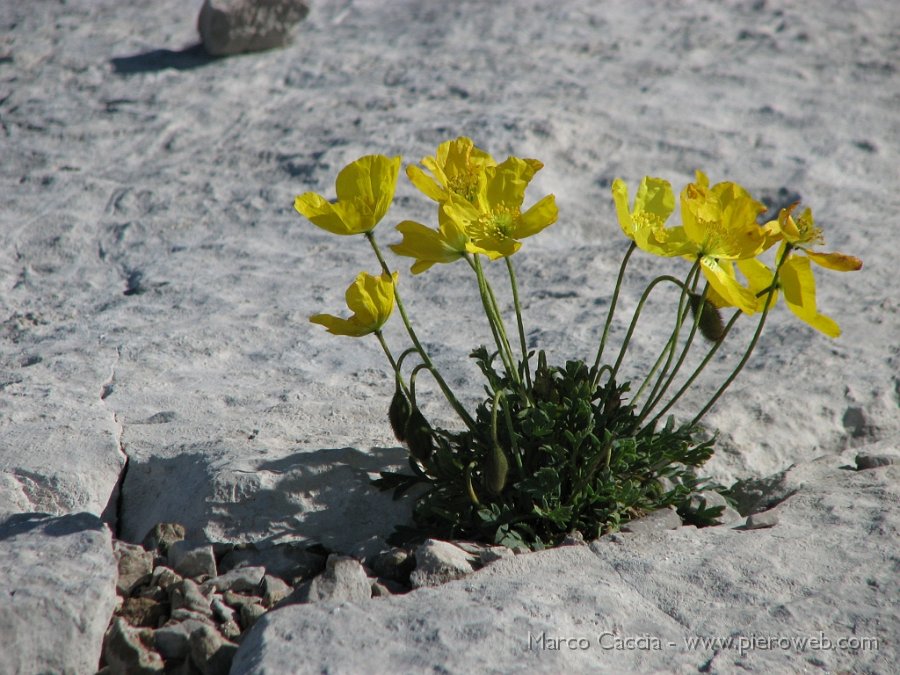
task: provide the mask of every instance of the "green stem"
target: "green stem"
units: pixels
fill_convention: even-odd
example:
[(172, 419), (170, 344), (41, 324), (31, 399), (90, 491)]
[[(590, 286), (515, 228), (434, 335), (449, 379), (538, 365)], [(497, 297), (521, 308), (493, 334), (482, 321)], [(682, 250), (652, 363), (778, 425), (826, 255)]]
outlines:
[[(689, 302), (688, 296), (696, 287), (700, 273), (699, 268), (699, 260), (692, 267), (687, 276), (679, 299), (678, 312), (674, 329), (669, 341), (660, 354), (657, 365), (665, 353), (666, 361), (635, 423), (636, 427), (645, 418), (656, 403), (663, 395), (677, 373), (689, 349), (699, 324), (703, 303), (706, 297), (708, 284), (701, 297), (701, 311), (697, 311), (692, 324), (692, 328), (673, 371), (666, 380), (674, 357), (684, 320), (691, 308), (684, 303)], [(633, 399), (637, 400), (650, 379), (649, 375)]]
[(742, 314), (741, 310), (737, 310), (724, 328), (721, 339), (715, 343), (707, 354), (691, 375), (668, 403), (658, 412), (647, 426), (651, 427), (656, 424), (659, 420), (680, 398), (688, 389), (713, 357), (723, 343), (738, 318)]
[(592, 384), (592, 389), (596, 388), (599, 382), (600, 364), (618, 299), (628, 261), (636, 248), (636, 243), (632, 241), (621, 262), (613, 294), (595, 360), (592, 370), (595, 374)]
[[(473, 419), (462, 406), (440, 374), (420, 342), (409, 320), (399, 293), (399, 289), (394, 285), (394, 297), (402, 320), (409, 336), (414, 346), (419, 353), (424, 365), (428, 368), (445, 397), (457, 414), (470, 430), (474, 430), (476, 425)], [(370, 231), (365, 234), (382, 268), (383, 272), (390, 275), (391, 273), (382, 255), (372, 232)]]
[(787, 259), (792, 249), (792, 245), (787, 243), (775, 269), (771, 285), (765, 290), (766, 296), (764, 307), (756, 330), (741, 360), (733, 371), (708, 402), (692, 420), (691, 425), (696, 425), (699, 421), (717, 401), (742, 370), (748, 361), (760, 337), (771, 306), (771, 301), (778, 287), (778, 281), (781, 267)]
[(622, 345), (617, 359), (611, 373), (611, 378), (615, 380), (625, 355), (644, 305), (650, 294), (657, 284), (666, 281), (673, 283), (679, 287), (684, 288), (684, 283), (680, 280), (669, 275), (662, 275), (650, 282), (642, 294), (640, 298)]
[(527, 391), (531, 391), (532, 387), (532, 382), (530, 370), (528, 363), (528, 352), (521, 307), (519, 297), (516, 277), (513, 265), (510, 257), (506, 257), (505, 259), (510, 281), (516, 316), (524, 371)]
[(471, 256), (467, 255), (466, 259), (476, 274), (483, 306), (487, 318), (499, 353), (510, 381), (520, 385), (520, 381), (502, 319), (494, 295), (480, 263), (479, 256), (476, 254)]
[(381, 330), (376, 330), (374, 333), (378, 340), (391, 366), (394, 371), (396, 380), (403, 390), (408, 399), (410, 395), (410, 391), (403, 378), (400, 366), (393, 356), (382, 334)]

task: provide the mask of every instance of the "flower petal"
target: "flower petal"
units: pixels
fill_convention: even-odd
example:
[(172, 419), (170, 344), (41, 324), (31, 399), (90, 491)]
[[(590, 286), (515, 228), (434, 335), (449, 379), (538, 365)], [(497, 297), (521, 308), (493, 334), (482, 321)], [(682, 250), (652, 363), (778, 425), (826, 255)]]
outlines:
[(815, 252), (804, 249), (806, 254), (812, 261), (825, 268), (837, 271), (855, 271), (862, 268), (863, 262), (857, 257), (837, 252), (826, 253), (822, 252)]
[(555, 195), (547, 195), (523, 213), (518, 221), (517, 226), (513, 235), (517, 239), (522, 239), (536, 234), (558, 220), (558, 210), (555, 201)]
[(722, 263), (708, 256), (703, 256), (700, 260), (702, 272), (713, 288), (721, 298), (732, 306), (737, 307), (747, 314), (753, 314), (757, 308), (757, 300), (754, 294), (738, 282), (734, 275), (733, 270)]

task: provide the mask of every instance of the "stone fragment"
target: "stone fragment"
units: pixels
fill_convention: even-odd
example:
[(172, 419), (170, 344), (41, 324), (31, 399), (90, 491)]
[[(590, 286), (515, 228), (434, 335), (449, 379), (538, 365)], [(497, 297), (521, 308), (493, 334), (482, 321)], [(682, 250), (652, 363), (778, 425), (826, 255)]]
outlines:
[(129, 596), (139, 586), (151, 580), (153, 568), (153, 554), (140, 546), (135, 545), (116, 540), (113, 544), (114, 554), (116, 558), (118, 570), (117, 592), (123, 596)]
[(210, 623), (208, 620), (195, 618), (182, 621), (171, 621), (153, 632), (153, 643), (156, 650), (167, 660), (175, 660), (187, 658), (190, 652), (190, 635), (195, 630)]
[(881, 454), (874, 454), (860, 453), (855, 457), (856, 465), (858, 470), (867, 470), (891, 465), (896, 463), (900, 463), (900, 458), (891, 455)]
[(162, 566), (157, 566), (153, 571), (153, 572), (150, 584), (156, 586), (167, 592), (172, 586), (182, 581), (182, 577), (169, 568)]
[(266, 571), (264, 567), (261, 566), (257, 567), (239, 567), (219, 576), (208, 579), (202, 585), (203, 592), (208, 592), (212, 590), (221, 591), (232, 591), (236, 592), (247, 591), (252, 592), (258, 590)]
[(682, 526), (682, 522), (676, 511), (671, 508), (663, 508), (652, 512), (644, 517), (630, 521), (621, 527), (621, 531), (636, 534), (648, 534), (661, 531), (677, 529)]
[(517, 554), (511, 549), (504, 546), (490, 546), (487, 547), (479, 553), (479, 563), (483, 566), (502, 559), (514, 557)]
[(752, 514), (746, 518), (745, 528), (750, 530), (767, 528), (775, 526), (779, 521), (778, 514), (773, 510), (769, 510), (760, 513)]
[(362, 602), (371, 598), (371, 583), (362, 566), (356, 559), (347, 556), (331, 555), (327, 559), (325, 571), (320, 575), (302, 584), (280, 604), (289, 604), (331, 601), (335, 602), (346, 601)]
[(167, 613), (167, 609), (164, 604), (151, 598), (143, 597), (129, 597), (124, 599), (123, 607), (118, 613), (130, 626), (137, 627), (141, 627), (156, 628), (160, 624), (160, 620), (165, 620)]
[(201, 577), (217, 577), (216, 563), (213, 549), (211, 545), (196, 546), (182, 540), (170, 545), (168, 554), (169, 562), (174, 571), (182, 576), (197, 579)]
[(218, 56), (265, 50), (283, 46), (289, 42), (293, 29), (308, 13), (308, 5), (300, 0), (205, 0), (198, 18), (198, 30), (204, 47), (209, 54)]
[(239, 639), (242, 632), (241, 626), (236, 619), (234, 620), (230, 620), (219, 625), (218, 629), (221, 635), (227, 640), (237, 642)]
[(271, 608), (289, 595), (292, 590), (290, 586), (280, 578), (268, 574), (264, 577), (262, 586), (263, 594), (263, 600), (266, 607)]
[(262, 615), (266, 613), (266, 608), (259, 604), (253, 603), (249, 603), (240, 606), (240, 622), (245, 630), (250, 628)]
[(560, 544), (560, 546), (582, 546), (587, 545), (581, 532), (577, 530), (573, 530), (564, 538)]
[(169, 547), (176, 542), (184, 540), (186, 533), (185, 527), (178, 523), (170, 523), (162, 522), (156, 524), (146, 535), (142, 542), (142, 546), (149, 551), (154, 551), (161, 555), (167, 555)]
[(457, 546), (444, 541), (428, 539), (415, 550), (416, 567), (410, 576), (410, 582), (413, 588), (419, 588), (425, 586), (436, 586), (467, 575), (474, 571), (469, 555)]
[(309, 551), (301, 544), (287, 543), (265, 548), (259, 548), (252, 544), (237, 547), (223, 557), (219, 566), (220, 572), (227, 573), (238, 567), (264, 567), (267, 574), (273, 575), (285, 580), (289, 580), (299, 577), (312, 577), (323, 571), (325, 567), (326, 556), (320, 555)]
[(393, 595), (401, 595), (409, 592), (410, 588), (394, 580), (384, 578), (380, 578), (372, 582), (372, 598), (383, 597), (387, 597)]
[(164, 661), (159, 654), (148, 647), (148, 642), (152, 643), (152, 633), (145, 629), (132, 629), (121, 617), (116, 617), (113, 621), (104, 641), (103, 652), (104, 659), (112, 675), (148, 675), (154, 673), (164, 673)]
[(370, 566), (373, 572), (379, 577), (403, 582), (408, 581), (410, 574), (415, 567), (415, 558), (410, 550), (398, 548), (395, 548), (390, 550), (379, 553), (370, 559)]
[(237, 650), (237, 644), (227, 640), (210, 625), (202, 625), (193, 630), (190, 636), (190, 651), (191, 659), (204, 675), (228, 675), (234, 656)]
[(54, 517), (43, 514), (21, 513), (6, 517), (0, 516), (0, 673), (94, 673), (100, 660), (104, 635), (119, 596), (116, 592), (117, 566), (109, 530), (97, 516), (83, 513)]
[(219, 622), (224, 623), (231, 621), (237, 621), (237, 615), (233, 609), (223, 602), (223, 600), (218, 597), (212, 597), (210, 604), (214, 618)]
[(198, 584), (189, 578), (185, 578), (179, 583), (171, 587), (170, 592), (170, 599), (173, 612), (180, 609), (184, 609), (193, 612), (207, 616), (212, 616), (212, 610), (209, 598), (205, 596)]

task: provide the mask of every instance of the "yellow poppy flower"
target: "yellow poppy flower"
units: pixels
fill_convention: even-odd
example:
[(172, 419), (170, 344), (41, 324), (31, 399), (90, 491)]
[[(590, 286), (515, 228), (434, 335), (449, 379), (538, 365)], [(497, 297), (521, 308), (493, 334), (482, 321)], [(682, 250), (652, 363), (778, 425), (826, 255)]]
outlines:
[(420, 167), (411, 165), (407, 167), (407, 175), (414, 186), (431, 199), (440, 203), (448, 201), (452, 193), (468, 201), (473, 201), (484, 178), (484, 168), (496, 166), (496, 162), (489, 154), (475, 146), (473, 141), (467, 137), (460, 137), (454, 140), (444, 142), (439, 145), (434, 157), (424, 157), (421, 162), (433, 176), (429, 177)]
[(687, 185), (681, 193), (681, 208), (683, 228), (690, 245), (687, 257), (699, 260), (702, 272), (718, 295), (728, 304), (739, 308), (746, 313), (751, 314), (756, 311), (758, 302), (754, 294), (738, 282), (728, 262), (753, 258), (764, 250), (768, 242), (766, 234), (756, 221), (757, 215), (765, 210), (765, 206), (753, 199), (744, 188), (734, 182), (722, 182), (710, 188), (708, 178), (701, 172), (697, 170), (697, 182)]
[(486, 251), (475, 246), (463, 228), (444, 213), (443, 209), (439, 209), (439, 228), (435, 230), (417, 222), (407, 220), (398, 224), (396, 228), (403, 236), (403, 240), (398, 244), (389, 245), (393, 252), (399, 255), (417, 258), (411, 268), (411, 272), (418, 275), (437, 263), (451, 263), (461, 258), (467, 253), (486, 253)]
[(786, 208), (781, 210), (777, 219), (766, 224), (765, 229), (770, 236), (780, 237), (791, 245), (793, 249), (800, 249), (808, 256), (811, 261), (823, 267), (837, 271), (855, 271), (862, 268), (862, 262), (858, 257), (836, 252), (818, 252), (810, 250), (810, 246), (824, 243), (824, 239), (821, 229), (815, 226), (811, 210), (807, 207), (795, 222), (792, 213), (798, 204), (796, 203)]
[(381, 155), (369, 155), (354, 161), (341, 170), (336, 181), (337, 202), (332, 203), (320, 195), (310, 192), (297, 196), (294, 205), (297, 211), (319, 227), (338, 235), (362, 234), (371, 231), (385, 215), (392, 203), (401, 161), (399, 156), (391, 158)]
[(354, 282), (347, 290), (345, 295), (347, 306), (355, 313), (348, 319), (326, 314), (318, 314), (309, 318), (311, 322), (325, 326), (331, 334), (358, 337), (370, 334), (381, 329), (388, 319), (392, 311), (394, 302), (394, 286), (399, 278), (396, 272), (391, 275), (384, 273), (377, 277), (364, 272), (359, 274)]
[(633, 209), (629, 210), (629, 202), (627, 184), (622, 180), (617, 178), (613, 183), (612, 190), (618, 221), (625, 235), (634, 241), (639, 248), (653, 254), (667, 257), (684, 254), (687, 250), (683, 227), (666, 228), (664, 224), (674, 210), (675, 202), (673, 191), (669, 182), (659, 178), (645, 177), (640, 183), (635, 200)]
[(524, 212), (521, 211), (525, 191), (535, 172), (541, 168), (540, 162), (511, 157), (498, 166), (484, 168), (485, 180), (481, 182), (471, 202), (457, 195), (451, 195), (451, 199), (442, 206), (445, 214), (466, 232), (472, 244), (493, 259), (512, 255), (522, 246), (519, 240), (536, 234), (557, 220), (558, 212), (553, 195), (547, 195)]

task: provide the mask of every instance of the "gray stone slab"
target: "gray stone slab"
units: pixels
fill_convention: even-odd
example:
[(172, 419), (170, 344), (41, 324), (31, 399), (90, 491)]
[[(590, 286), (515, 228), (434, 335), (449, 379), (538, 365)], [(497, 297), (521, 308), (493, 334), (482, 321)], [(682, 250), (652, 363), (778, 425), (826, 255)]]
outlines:
[(0, 638), (0, 674), (53, 673), (93, 674), (98, 668), (104, 635), (115, 605), (116, 595), (117, 563), (113, 553), (110, 532), (97, 516), (84, 513), (54, 517), (43, 514), (27, 513), (10, 516), (0, 521)]
[[(791, 472), (805, 486), (781, 505), (778, 528), (751, 531), (721, 527), (680, 529), (524, 555), (498, 561), (465, 579), (365, 604), (286, 606), (262, 617), (243, 641), (231, 671), (236, 675), (269, 672), (424, 672), (439, 668), (444, 672), (585, 672), (598, 669), (610, 672), (797, 672), (810, 668), (890, 672), (899, 654), (895, 639), (897, 628), (896, 544), (900, 530), (900, 470), (889, 466), (882, 472), (847, 472), (831, 460), (798, 467)], [(720, 645), (689, 642), (700, 639), (721, 640)]]

